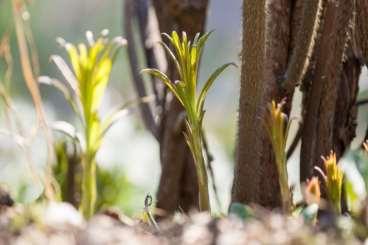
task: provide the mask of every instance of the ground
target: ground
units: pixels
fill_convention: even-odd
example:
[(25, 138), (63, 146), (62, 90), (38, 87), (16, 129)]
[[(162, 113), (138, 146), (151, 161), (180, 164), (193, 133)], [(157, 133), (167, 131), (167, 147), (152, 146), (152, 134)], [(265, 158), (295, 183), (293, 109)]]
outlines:
[(95, 245), (104, 244), (126, 244), (130, 245), (141, 244), (151, 245), (182, 244), (188, 245), (197, 244), (282, 244), (364, 244), (352, 236), (349, 227), (350, 223), (344, 220), (338, 222), (344, 224), (339, 229), (332, 227), (323, 227), (323, 223), (313, 226), (306, 224), (301, 217), (286, 217), (275, 212), (261, 211), (245, 221), (233, 216), (213, 218), (206, 213), (195, 213), (188, 215), (178, 214), (170, 218), (158, 222), (158, 229), (137, 219), (133, 219), (113, 211), (98, 214), (86, 222), (75, 208), (65, 203), (50, 203), (31, 207), (19, 206), (2, 210), (0, 217), (0, 245), (7, 244), (35, 244), (39, 245), (48, 244), (58, 245), (63, 244), (91, 244)]

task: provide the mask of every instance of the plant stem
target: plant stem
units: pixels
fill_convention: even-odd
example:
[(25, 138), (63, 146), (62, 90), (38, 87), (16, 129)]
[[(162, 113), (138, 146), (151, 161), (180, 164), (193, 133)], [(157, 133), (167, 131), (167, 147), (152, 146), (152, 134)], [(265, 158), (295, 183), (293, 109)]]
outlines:
[(290, 190), (289, 190), (287, 174), (286, 163), (281, 166), (282, 169), (279, 170), (279, 182), (281, 194), (283, 211), (286, 213), (289, 213), (291, 209), (291, 200)]
[[(86, 150), (85, 155), (83, 159), (83, 164), (82, 187), (82, 193), (81, 210), (85, 218), (89, 218), (92, 217), (95, 211), (96, 200), (97, 198), (96, 175), (96, 170), (95, 153), (92, 147), (93, 143), (91, 142), (92, 128), (92, 121), (90, 120), (90, 116), (86, 116), (86, 126), (85, 130), (86, 146)], [(87, 115), (91, 114), (85, 113)]]
[(334, 210), (337, 214), (341, 214), (342, 213), (341, 208), (341, 200), (336, 200), (333, 202)]
[(81, 210), (85, 218), (89, 218), (93, 215), (95, 211), (96, 197), (97, 193), (96, 180), (96, 164), (93, 159), (87, 154), (84, 159), (83, 167), (84, 169), (82, 179), (82, 193)]
[(191, 130), (187, 130), (192, 133), (188, 135), (192, 145), (191, 149), (197, 171), (198, 184), (199, 196), (199, 207), (200, 211), (211, 211), (210, 208), (209, 194), (208, 185), (208, 178), (204, 159), (203, 152), (203, 143), (202, 139), (201, 127), (198, 123), (194, 122), (191, 126)]

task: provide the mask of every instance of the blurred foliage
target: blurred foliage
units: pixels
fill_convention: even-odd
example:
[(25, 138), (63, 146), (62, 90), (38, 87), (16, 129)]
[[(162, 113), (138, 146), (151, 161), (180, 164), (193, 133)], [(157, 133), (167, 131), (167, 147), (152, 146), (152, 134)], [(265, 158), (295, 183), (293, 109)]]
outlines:
[(325, 180), (327, 195), (327, 196), (329, 200), (333, 206), (336, 212), (341, 213), (341, 196), (343, 184), (343, 172), (340, 166), (337, 164), (336, 155), (335, 153), (331, 152), (329, 156), (326, 157), (328, 158), (323, 158), (324, 162), (325, 172), (325, 177), (324, 175)]
[(234, 203), (231, 204), (229, 210), (229, 216), (234, 216), (242, 220), (246, 221), (255, 217), (254, 212), (254, 210), (250, 207), (246, 205), (239, 203), (234, 202)]
[[(134, 198), (135, 193), (134, 191), (135, 187), (129, 180), (120, 168), (116, 167), (107, 169), (97, 165), (96, 173), (97, 177), (97, 194), (96, 211), (98, 212), (110, 208), (115, 207), (127, 214), (132, 214), (136, 206)], [(75, 207), (79, 207), (81, 192), (81, 170), (80, 153), (73, 145), (72, 150), (68, 149), (69, 142), (61, 140), (55, 144), (57, 160), (53, 168), (55, 176), (60, 186), (62, 197), (61, 195), (62, 201), (71, 202)]]
[[(81, 119), (83, 127), (83, 137), (78, 138), (82, 151), (81, 157), (82, 165), (81, 198), (80, 207), (81, 211), (86, 218), (90, 218), (95, 213), (97, 198), (96, 181), (96, 166), (95, 157), (101, 146), (102, 140), (108, 130), (116, 120), (116, 115), (121, 114), (121, 110), (116, 111), (104, 118), (100, 117), (99, 112), (100, 106), (107, 87), (114, 62), (120, 49), (126, 42), (123, 38), (117, 37), (110, 40), (108, 37), (109, 31), (104, 29), (96, 38), (91, 31), (86, 31), (87, 44), (81, 42), (76, 46), (58, 37), (59, 44), (65, 48), (69, 56), (69, 60), (71, 69), (61, 56), (54, 55), (50, 58), (55, 63), (67, 82), (68, 86), (54, 79), (48, 78), (48, 83), (60, 90), (75, 112), (77, 116)], [(64, 122), (65, 126), (68, 123)], [(70, 125), (70, 128), (74, 127)]]

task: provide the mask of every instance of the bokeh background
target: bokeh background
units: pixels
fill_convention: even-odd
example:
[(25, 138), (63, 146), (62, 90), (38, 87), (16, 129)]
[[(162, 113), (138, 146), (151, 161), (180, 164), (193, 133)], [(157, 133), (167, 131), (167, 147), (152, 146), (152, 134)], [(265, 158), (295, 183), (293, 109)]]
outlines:
[[(51, 1), (41, 0), (33, 0), (23, 17), (28, 19), (34, 35), (40, 62), (40, 75), (62, 78), (57, 69), (50, 61), (50, 55), (57, 54), (66, 57), (65, 52), (55, 41), (58, 36), (74, 43), (84, 41), (85, 31), (90, 30), (97, 34), (104, 29), (110, 29), (110, 36), (122, 36), (122, 26), (123, 0), (55, 0)], [(155, 140), (143, 127), (137, 112), (129, 115), (117, 123), (108, 134), (98, 155), (98, 162), (103, 168), (118, 170), (124, 177), (121, 186), (122, 191), (116, 206), (128, 213), (136, 213), (142, 210), (145, 194), (156, 192), (160, 174), (159, 155), (158, 145)], [(222, 204), (217, 210), (225, 211), (229, 202), (233, 171), (236, 134), (237, 111), (240, 70), (232, 68), (223, 74), (210, 92), (206, 106), (207, 110), (205, 126), (209, 140), (210, 151), (214, 156), (215, 181), (218, 188)], [(208, 43), (204, 53), (200, 75), (203, 79), (216, 67), (227, 62), (235, 62), (239, 65), (241, 44), (241, 0), (211, 0), (208, 16), (207, 29), (215, 31)], [(29, 141), (30, 149), (29, 155), (18, 147), (13, 136), (0, 133), (0, 183), (6, 186), (19, 201), (30, 202), (38, 197), (41, 187), (34, 180), (27, 165), (30, 161), (40, 172), (46, 161), (46, 150), (44, 138), (39, 133)], [(11, 49), (14, 61), (14, 69), (10, 89), (10, 94), (14, 100), (15, 109), (26, 132), (30, 132), (36, 123), (33, 105), (21, 73), (14, 29), (10, 0), (0, 0), (0, 38), (6, 33), (10, 33)], [(114, 67), (108, 90), (100, 114), (105, 114), (113, 107), (136, 97), (127, 63), (127, 52), (122, 50)], [(60, 93), (52, 88), (40, 86), (46, 109), (47, 119), (50, 123), (59, 120), (66, 120), (76, 125), (77, 120)], [(298, 150), (289, 162), (290, 183), (298, 183)], [(363, 106), (359, 111), (359, 122), (357, 142), (361, 141), (366, 125), (367, 111)], [(299, 117), (300, 107), (299, 97), (296, 95), (293, 116)], [(356, 170), (352, 167), (351, 158), (347, 157), (344, 164), (353, 176)], [(363, 195), (366, 191), (357, 174), (357, 190)], [(4, 110), (1, 103), (1, 119), (0, 127), (6, 130)], [(0, 79), (5, 73), (4, 64), (0, 62)], [(366, 86), (367, 80), (364, 74), (361, 82), (362, 88)], [(296, 122), (292, 128), (291, 136), (295, 130)], [(55, 134), (56, 138), (62, 136)]]

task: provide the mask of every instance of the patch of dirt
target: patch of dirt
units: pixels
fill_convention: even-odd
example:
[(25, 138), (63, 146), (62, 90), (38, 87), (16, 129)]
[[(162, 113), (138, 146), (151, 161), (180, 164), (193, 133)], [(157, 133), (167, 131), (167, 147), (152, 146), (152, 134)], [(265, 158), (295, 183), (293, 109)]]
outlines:
[(79, 212), (69, 205), (64, 203), (55, 203), (43, 206), (36, 211), (31, 211), (18, 207), (9, 209), (0, 213), (0, 245), (10, 244), (23, 245), (35, 244), (39, 245), (48, 244), (57, 245), (61, 244), (76, 245), (98, 245), (121, 244), (133, 245), (138, 244), (151, 245), (182, 244), (186, 245), (199, 244), (203, 245), (222, 244), (228, 245), (247, 244), (293, 244), (297, 245), (308, 244), (364, 244), (351, 236), (333, 229), (322, 232), (316, 230), (316, 228), (305, 224), (301, 218), (287, 217), (274, 213), (267, 213), (251, 219), (245, 222), (235, 217), (213, 218), (206, 213), (195, 213), (188, 216), (180, 215), (158, 222), (159, 230), (141, 222), (117, 215), (98, 214), (87, 222), (80, 216)]

